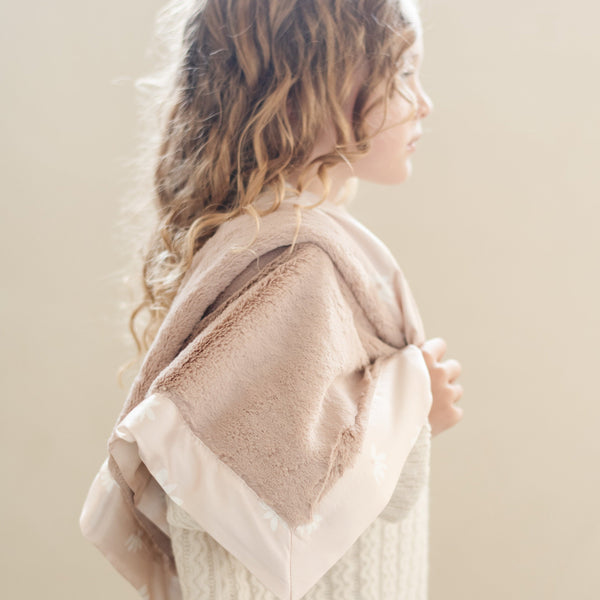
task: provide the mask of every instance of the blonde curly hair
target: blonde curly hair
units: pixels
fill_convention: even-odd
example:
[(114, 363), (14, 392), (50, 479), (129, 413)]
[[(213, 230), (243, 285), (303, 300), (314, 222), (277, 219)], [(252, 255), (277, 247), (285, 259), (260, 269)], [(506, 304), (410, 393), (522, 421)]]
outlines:
[[(382, 129), (368, 135), (365, 119), (372, 109), (384, 102), (384, 122), (389, 98), (397, 91), (416, 107), (416, 100), (396, 76), (404, 53), (422, 32), (415, 0), (178, 0), (169, 2), (157, 15), (155, 37), (159, 65), (156, 71), (135, 81), (141, 96), (142, 135), (133, 163), (137, 176), (137, 186), (123, 206), (123, 240), (132, 244), (141, 262), (143, 297), (130, 314), (128, 326), (137, 346), (137, 356), (120, 368), (118, 375), (146, 354), (196, 253), (222, 223), (242, 213), (252, 214), (260, 228), (259, 217), (278, 209), (286, 191), (298, 196), (306, 186), (309, 171), (314, 169), (324, 188), (323, 202), (332, 186), (327, 171), (342, 160), (349, 163), (369, 152), (372, 138)], [(307, 162), (325, 122), (332, 123), (337, 140), (334, 149)], [(353, 108), (350, 123), (342, 108), (350, 93), (357, 65), (367, 65)], [(267, 189), (274, 192), (272, 206), (261, 212), (252, 202)], [(136, 320), (146, 309), (147, 319), (140, 338), (136, 332)], [(293, 170), (301, 174), (292, 189), (285, 176)], [(373, 98), (373, 90), (385, 81), (385, 94)], [(130, 269), (139, 274), (140, 266)]]

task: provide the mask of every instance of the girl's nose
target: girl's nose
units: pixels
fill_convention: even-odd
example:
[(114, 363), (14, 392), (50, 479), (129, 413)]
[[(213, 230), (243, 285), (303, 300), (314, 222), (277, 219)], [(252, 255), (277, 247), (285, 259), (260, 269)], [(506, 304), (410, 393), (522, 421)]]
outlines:
[(429, 115), (433, 108), (433, 103), (431, 99), (427, 93), (422, 90), (420, 95), (419, 102), (420, 109), (419, 112), (419, 117), (424, 118)]

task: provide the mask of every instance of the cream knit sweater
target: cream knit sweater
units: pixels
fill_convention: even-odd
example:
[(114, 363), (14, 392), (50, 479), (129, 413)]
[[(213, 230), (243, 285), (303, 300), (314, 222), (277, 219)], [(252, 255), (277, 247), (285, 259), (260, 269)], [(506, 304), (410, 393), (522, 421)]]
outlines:
[[(407, 460), (391, 500), (379, 517), (364, 531), (346, 553), (302, 598), (308, 600), (426, 600), (428, 590), (428, 554), (429, 466), (431, 430), (428, 422), (423, 428)], [(199, 526), (184, 510), (167, 496), (167, 516), (176, 564), (184, 600), (277, 600), (276, 596), (265, 587), (246, 567), (205, 532)]]

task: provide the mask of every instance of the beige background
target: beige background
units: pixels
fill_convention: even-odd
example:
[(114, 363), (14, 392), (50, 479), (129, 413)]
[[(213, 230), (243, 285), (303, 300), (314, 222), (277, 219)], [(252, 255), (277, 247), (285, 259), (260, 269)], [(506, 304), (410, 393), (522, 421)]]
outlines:
[[(600, 408), (597, 379), (600, 290), (598, 279), (600, 196), (597, 162), (600, 137), (597, 26), (600, 10), (595, 3), (521, 0), (503, 2), (422, 0), (426, 47), (422, 79), (436, 106), (415, 156), (413, 178), (395, 189), (363, 184), (352, 212), (387, 243), (400, 262), (420, 306), (428, 335), (445, 337), (449, 356), (462, 362), (464, 420), (434, 440), (431, 499), (431, 599), (593, 600), (600, 590), (599, 439)], [(119, 316), (120, 270), (125, 259), (116, 230), (119, 203), (128, 188), (136, 132), (135, 99), (131, 81), (152, 67), (146, 52), (158, 1), (44, 2), (2, 3), (3, 34), (0, 39), (2, 173), (2, 356), (4, 400), (2, 404), (2, 587), (7, 598), (135, 599), (136, 592), (80, 534), (77, 520), (88, 486), (105, 456), (107, 438), (126, 394), (116, 385), (115, 370), (133, 351)]]

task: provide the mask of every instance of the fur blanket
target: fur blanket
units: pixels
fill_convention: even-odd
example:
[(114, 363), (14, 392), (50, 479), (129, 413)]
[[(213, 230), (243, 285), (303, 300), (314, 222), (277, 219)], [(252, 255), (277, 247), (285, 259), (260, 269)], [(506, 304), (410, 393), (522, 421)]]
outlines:
[(204, 529), (282, 599), (297, 600), (339, 559), (389, 502), (411, 450), (426, 423), (432, 400), (428, 371), (419, 347), (425, 340), (423, 326), (407, 282), (398, 267), (393, 282), (393, 303), (384, 301), (369, 258), (359, 243), (324, 209), (303, 210), (299, 235), (291, 253), (290, 248), (296, 226), (295, 207), (287, 200), (277, 211), (260, 219), (260, 231), (249, 252), (231, 253), (232, 248), (246, 245), (254, 236), (255, 220), (247, 214), (224, 223), (198, 253), (134, 381), (108, 441), (108, 456), (92, 483), (80, 517), (81, 530), (146, 599), (173, 600), (181, 598), (165, 514), (165, 493), (187, 511)]

